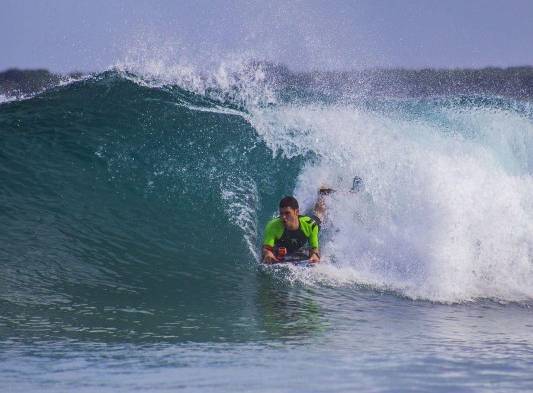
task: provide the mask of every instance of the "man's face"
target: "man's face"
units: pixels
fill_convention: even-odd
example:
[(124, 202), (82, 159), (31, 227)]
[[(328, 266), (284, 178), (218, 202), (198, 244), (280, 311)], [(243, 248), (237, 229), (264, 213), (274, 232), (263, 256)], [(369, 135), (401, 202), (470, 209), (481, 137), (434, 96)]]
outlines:
[(284, 225), (287, 226), (287, 224), (293, 224), (298, 218), (299, 213), (299, 209), (294, 209), (290, 207), (283, 207), (285, 208), (280, 208), (279, 213), (280, 213), (280, 217)]

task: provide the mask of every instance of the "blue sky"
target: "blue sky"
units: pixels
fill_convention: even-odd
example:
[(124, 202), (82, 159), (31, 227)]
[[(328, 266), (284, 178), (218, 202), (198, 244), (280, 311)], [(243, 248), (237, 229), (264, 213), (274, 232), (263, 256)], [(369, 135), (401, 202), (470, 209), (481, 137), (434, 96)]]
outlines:
[(533, 0), (436, 0), (268, 1), (207, 1), (203, 0), (179, 1), (164, 0), (152, 1), (104, 0), (81, 1), (67, 0), (0, 0), (0, 70), (10, 67), (29, 68), (43, 67), (62, 72), (74, 70), (94, 71), (106, 68), (131, 56), (176, 59), (195, 64), (216, 64), (227, 57), (250, 57), (288, 64), (292, 69), (352, 69), (374, 67), (440, 68), (533, 65)]

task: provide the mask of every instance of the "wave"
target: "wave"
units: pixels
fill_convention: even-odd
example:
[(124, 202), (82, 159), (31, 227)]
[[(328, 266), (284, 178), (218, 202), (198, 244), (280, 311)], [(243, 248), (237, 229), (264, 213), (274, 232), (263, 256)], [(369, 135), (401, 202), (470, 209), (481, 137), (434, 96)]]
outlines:
[[(4, 245), (1, 299), (12, 304), (91, 304), (101, 296), (114, 297), (124, 307), (155, 310), (165, 303), (177, 308), (183, 295), (197, 300), (197, 306), (236, 287), (256, 269), (263, 223), (276, 212), (277, 201), (285, 194), (295, 194), (305, 210), (313, 205), (318, 187), (324, 183), (341, 191), (328, 198), (328, 217), (322, 237), (323, 256), (330, 262), (308, 272), (293, 270), (291, 278), (308, 285), (363, 285), (392, 291), (411, 298), (448, 302), (461, 302), (484, 298), (506, 301), (528, 301), (533, 298), (532, 231), (532, 115), (529, 103), (494, 97), (468, 96), (433, 99), (331, 99), (331, 95), (305, 100), (306, 90), (289, 93), (267, 77), (260, 67), (242, 66), (205, 76), (186, 68), (134, 68), (124, 66), (46, 91), (30, 99), (0, 104), (2, 195), (5, 214), (0, 240)], [(364, 178), (365, 191), (357, 195), (344, 192), (356, 174)]]

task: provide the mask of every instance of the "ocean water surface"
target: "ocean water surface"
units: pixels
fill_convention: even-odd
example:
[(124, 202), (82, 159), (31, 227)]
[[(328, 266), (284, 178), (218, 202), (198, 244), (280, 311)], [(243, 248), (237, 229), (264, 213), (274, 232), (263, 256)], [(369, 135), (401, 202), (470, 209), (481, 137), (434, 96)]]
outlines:
[[(447, 392), (527, 391), (533, 389), (533, 198), (533, 120), (530, 101), (477, 95), (424, 98), (353, 98), (278, 85), (257, 64), (209, 76), (118, 67), (21, 99), (5, 99), (0, 106), (0, 382), (3, 391), (98, 392), (136, 391), (379, 392), (424, 391)], [(280, 197), (294, 193), (304, 210), (312, 207), (321, 184), (340, 190), (327, 198), (328, 214), (321, 236), (323, 263), (311, 269), (261, 267), (258, 255), (264, 223), (275, 214)], [(363, 177), (366, 188), (359, 195), (347, 192), (355, 175)]]

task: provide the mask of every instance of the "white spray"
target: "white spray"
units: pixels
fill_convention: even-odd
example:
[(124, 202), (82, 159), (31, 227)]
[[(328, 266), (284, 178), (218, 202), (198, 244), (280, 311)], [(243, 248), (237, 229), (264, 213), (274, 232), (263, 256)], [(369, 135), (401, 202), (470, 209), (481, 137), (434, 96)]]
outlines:
[[(363, 176), (366, 190), (360, 195), (340, 191), (328, 198), (328, 220), (323, 235), (323, 253), (333, 264), (316, 270), (315, 280), (339, 284), (357, 283), (397, 291), (409, 297), (449, 302), (486, 298), (506, 300), (533, 299), (533, 198), (533, 183), (528, 171), (533, 139), (533, 125), (529, 119), (516, 113), (495, 110), (450, 108), (439, 110), (439, 116), (447, 118), (446, 129), (429, 119), (405, 119), (399, 114), (374, 113), (351, 107), (290, 106), (269, 110), (259, 110), (253, 113), (252, 123), (274, 152), (282, 152), (288, 157), (312, 151), (320, 158), (316, 162), (308, 164), (300, 174), (295, 193), (305, 207), (310, 207), (316, 197), (316, 190), (322, 184), (348, 191), (353, 175)], [(471, 128), (469, 136), (465, 137), (465, 124)]]

